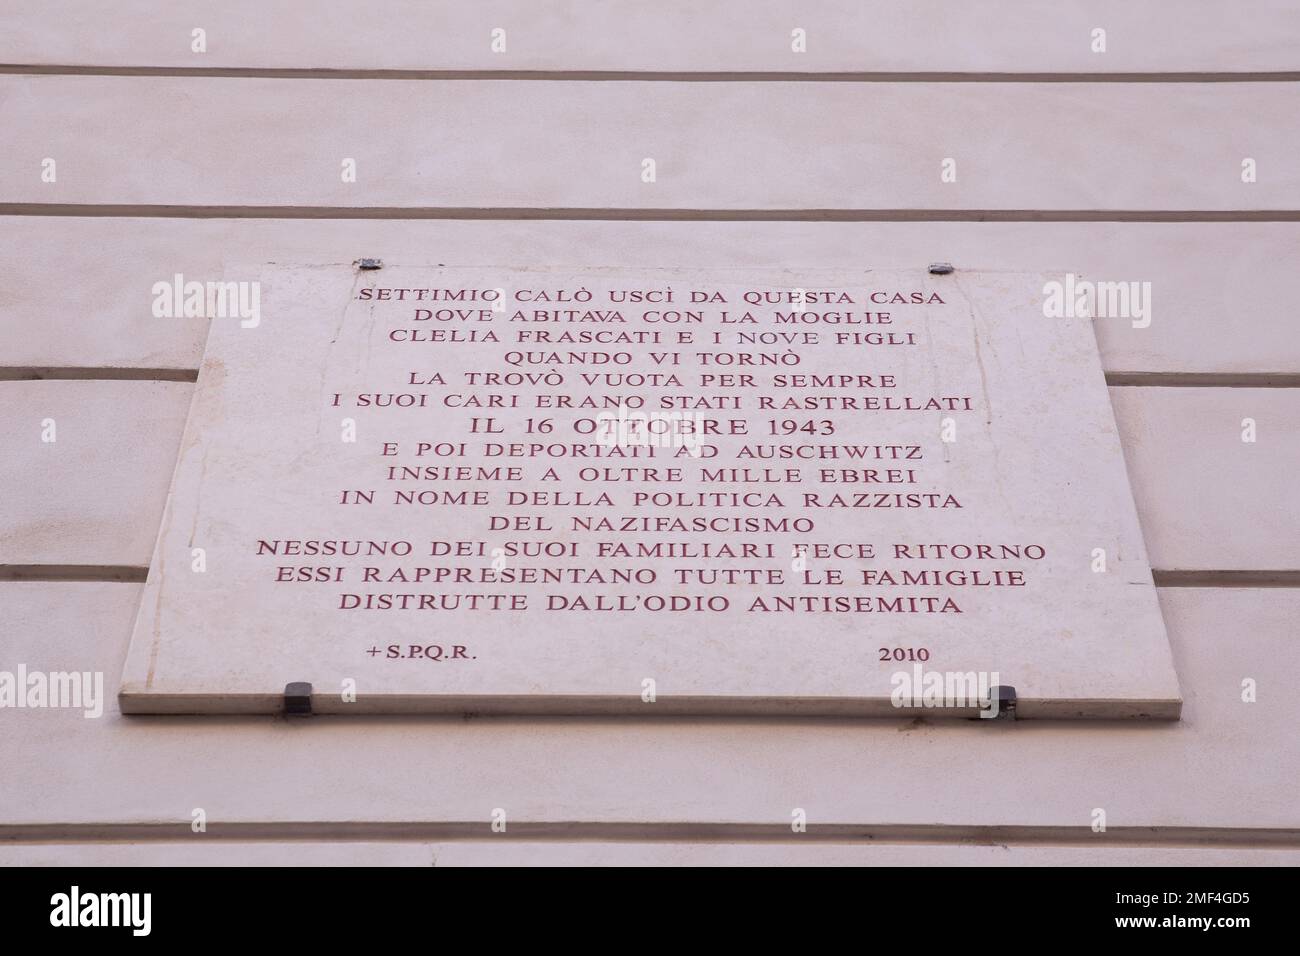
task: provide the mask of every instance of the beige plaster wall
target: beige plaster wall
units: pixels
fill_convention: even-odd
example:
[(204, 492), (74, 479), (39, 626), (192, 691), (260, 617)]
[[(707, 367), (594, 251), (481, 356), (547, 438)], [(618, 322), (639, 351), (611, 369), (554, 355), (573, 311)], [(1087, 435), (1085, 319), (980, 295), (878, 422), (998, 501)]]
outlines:
[[(1155, 316), (1149, 329), (1110, 319), (1095, 326), (1186, 703), (1177, 725), (720, 720), (123, 718), (113, 705), (96, 721), (63, 711), (0, 711), (0, 863), (768, 864), (1291, 864), (1300, 850), (1297, 624), (1300, 617), (1300, 339), (1294, 319), (1300, 284), (1300, 113), (1295, 110), (1300, 21), (1292, 3), (1178, 5), (1178, 15), (1125, 3), (865, 4), (662, 4), (400, 3), (358, 24), (353, 5), (328, 1), (306, 18), (285, 3), (114, 5), (65, 0), (0, 9), (0, 203), (0, 507), (0, 645), (6, 658), (48, 668), (120, 670), (206, 331), (201, 322), (152, 318), (149, 287), (161, 277), (243, 278), (262, 262), (380, 257), (399, 263), (917, 268), (935, 260), (980, 270), (1053, 271), (1153, 283)], [(588, 70), (671, 74), (645, 82), (584, 76)], [(793, 807), (808, 812), (808, 840), (790, 838)], [(42, 419), (60, 421), (57, 446), (38, 442)], [(341, 158), (358, 158), (359, 183), (340, 183)], [(808, 30), (809, 53), (789, 52), (792, 28)], [(509, 53), (492, 54), (488, 33), (506, 27)], [(1092, 27), (1108, 29), (1108, 53), (1090, 52)], [(1240, 182), (1241, 158), (1258, 160), (1259, 182)], [(939, 163), (958, 159), (958, 183), (939, 182)], [(208, 30), (208, 53), (189, 51), (194, 26)], [(42, 158), (58, 160), (58, 183), (40, 181)], [(655, 185), (638, 178), (645, 156), (659, 162)], [(510, 814), (505, 835), (488, 827), (496, 807)], [(1240, 442), (1242, 419), (1255, 419), (1260, 440)], [(1258, 702), (1240, 700), (1244, 678), (1258, 681)], [(190, 832), (193, 809), (207, 812), (207, 833)], [(1107, 833), (1090, 829), (1097, 807), (1107, 809)], [(1219, 74), (1272, 72), (1250, 83)], [(1004, 73), (1054, 74), (992, 83)]]

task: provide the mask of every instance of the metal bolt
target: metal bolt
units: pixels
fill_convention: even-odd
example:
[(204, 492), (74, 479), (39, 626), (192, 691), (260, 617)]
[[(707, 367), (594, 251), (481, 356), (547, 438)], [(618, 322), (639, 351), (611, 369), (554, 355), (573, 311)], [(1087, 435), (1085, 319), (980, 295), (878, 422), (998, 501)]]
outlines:
[(286, 685), (284, 692), (284, 714), (294, 716), (309, 716), (312, 712), (311, 698), (312, 694), (312, 684), (308, 682), (291, 682)]

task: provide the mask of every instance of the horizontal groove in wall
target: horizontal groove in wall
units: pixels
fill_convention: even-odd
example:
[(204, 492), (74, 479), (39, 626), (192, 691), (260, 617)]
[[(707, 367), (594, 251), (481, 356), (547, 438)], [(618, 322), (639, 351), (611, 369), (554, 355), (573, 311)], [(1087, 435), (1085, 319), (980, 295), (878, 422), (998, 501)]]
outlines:
[[(1283, 569), (1275, 570), (1152, 570), (1154, 583), (1158, 587), (1244, 588), (1300, 587), (1300, 570)], [(0, 564), (0, 581), (94, 582), (99, 581), (143, 582), (146, 578), (148, 567), (127, 565), (38, 565)]]
[(1217, 373), (1173, 372), (1107, 372), (1105, 378), (1107, 385), (1114, 387), (1190, 387), (1213, 388), (1300, 388), (1300, 373), (1270, 372)]
[(116, 565), (16, 565), (0, 564), (0, 581), (81, 582), (145, 582), (147, 575), (147, 567)]
[[(1300, 388), (1300, 373), (1274, 372), (1211, 373), (1139, 372), (1109, 372), (1105, 374), (1106, 385), (1115, 387), (1277, 388)], [(196, 382), (198, 369), (176, 368), (110, 367), (68, 367), (0, 366), (0, 381), (71, 380)]]
[(323, 68), (124, 66), (55, 64), (0, 64), (0, 74), (33, 75), (260, 78), (311, 79), (572, 81), (707, 82), (998, 83), (1220, 83), (1300, 81), (1300, 71), (1041, 72), (911, 71), (743, 71), (539, 70), (439, 69), (338, 69)]
[(1300, 570), (1281, 569), (1275, 570), (1205, 570), (1182, 569), (1178, 570), (1152, 570), (1155, 586), (1169, 588), (1182, 587), (1250, 588), (1300, 587)]
[(159, 381), (182, 382), (196, 382), (198, 373), (196, 369), (142, 368), (121, 367), (117, 368), (73, 367), (0, 367), (0, 381), (65, 380)]
[(1075, 847), (1300, 848), (1300, 830), (1284, 828), (1153, 827), (1110, 827), (1102, 834), (1085, 827), (809, 824), (806, 832), (792, 836), (789, 824), (513, 822), (508, 837), (493, 837), (484, 821), (434, 823), (426, 822), (356, 822), (209, 823), (204, 835), (196, 841), (187, 822), (144, 824), (0, 824), (0, 842), (171, 842), (323, 840), (333, 842), (356, 841), (551, 841), (753, 843), (942, 844)]
[(50, 216), (73, 217), (233, 219), (532, 220), (782, 222), (1191, 222), (1300, 222), (1300, 209), (1256, 210), (1118, 210), (956, 209), (856, 209), (836, 208), (780, 209), (636, 208), (554, 207), (282, 206), (21, 203), (0, 203), (0, 216)]

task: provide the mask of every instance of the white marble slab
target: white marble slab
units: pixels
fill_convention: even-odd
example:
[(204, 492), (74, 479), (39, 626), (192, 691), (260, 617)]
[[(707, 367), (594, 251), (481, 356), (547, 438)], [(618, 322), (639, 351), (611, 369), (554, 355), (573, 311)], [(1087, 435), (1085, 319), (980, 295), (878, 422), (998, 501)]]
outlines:
[[(1017, 688), (1019, 717), (1177, 717), (1178, 689), (1089, 320), (1044, 317), (1042, 275), (631, 269), (520, 271), (388, 267), (367, 273), (333, 264), (267, 267), (260, 275), (258, 320), (215, 319), (123, 679), (124, 712), (277, 712), (286, 683), (311, 682), (316, 713), (423, 712), (896, 715), (906, 682), (953, 674)], [(681, 444), (638, 449), (587, 433), (614, 395), (692, 412), (707, 430), (700, 457)], [(920, 685), (900, 702), (929, 716), (973, 717), (979, 706), (931, 706)], [(479, 297), (402, 299), (381, 289), (479, 290)], [(612, 301), (612, 296), (672, 288), (674, 303)], [(816, 295), (814, 305), (773, 304), (800, 291)], [(495, 312), (482, 293), (497, 288), (511, 301)], [(817, 320), (777, 323), (776, 313), (817, 313)], [(563, 334), (613, 336), (613, 341), (563, 342)], [(648, 376), (640, 385), (605, 381), (606, 374)], [(307, 555), (346, 543), (360, 555)], [(646, 321), (668, 309), (683, 312), (682, 322)], [(591, 302), (554, 301), (589, 289)], [(403, 404), (377, 408), (373, 396), (391, 396)], [(714, 301), (691, 304), (693, 289)]]

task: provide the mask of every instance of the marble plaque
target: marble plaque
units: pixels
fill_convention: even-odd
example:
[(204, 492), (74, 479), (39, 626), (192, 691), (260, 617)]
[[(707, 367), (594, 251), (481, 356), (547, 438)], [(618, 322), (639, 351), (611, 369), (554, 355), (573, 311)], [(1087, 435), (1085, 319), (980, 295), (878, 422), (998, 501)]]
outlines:
[[(775, 714), (966, 717), (1007, 711), (1012, 687), (1017, 717), (1177, 718), (1178, 686), (1089, 319), (1047, 316), (1045, 276), (982, 273), (450, 268), (390, 265), (372, 270), (349, 264), (276, 265), (204, 301), (215, 313), (123, 678), (121, 708), (129, 713), (280, 712), (288, 683), (309, 682), (314, 713)], [(193, 293), (188, 277), (176, 277), (176, 302)]]

